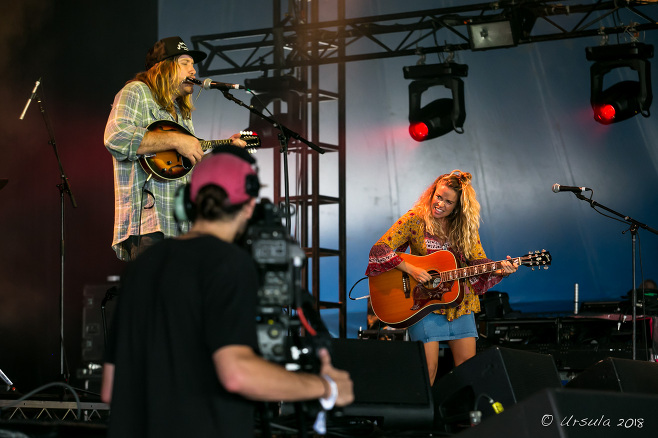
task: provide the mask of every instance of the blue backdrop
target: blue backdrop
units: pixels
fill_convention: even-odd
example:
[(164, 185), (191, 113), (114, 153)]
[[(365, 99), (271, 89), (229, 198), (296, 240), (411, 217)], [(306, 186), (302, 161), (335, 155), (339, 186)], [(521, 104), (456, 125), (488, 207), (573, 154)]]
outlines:
[[(631, 238), (627, 224), (601, 215), (569, 193), (552, 193), (552, 184), (592, 187), (594, 201), (658, 229), (658, 171), (658, 125), (653, 118), (636, 117), (607, 127), (594, 122), (590, 105), (590, 62), (585, 59), (585, 47), (599, 45), (600, 38), (590, 38), (548, 42), (482, 52), (457, 51), (455, 61), (469, 65), (468, 77), (464, 78), (466, 117), (463, 135), (453, 132), (430, 141), (416, 144), (407, 134), (408, 96), (402, 66), (416, 64), (417, 56), (347, 63), (347, 237), (348, 289), (363, 276), (370, 247), (438, 175), (457, 168), (471, 172), (482, 209), (481, 239), (488, 256), (496, 260), (547, 248), (554, 261), (549, 271), (532, 272), (525, 267), (496, 287), (510, 294), (511, 307), (526, 311), (573, 310), (574, 285), (578, 283), (581, 301), (617, 300), (631, 288)], [(244, 20), (238, 19), (243, 2), (201, 2), (208, 18), (203, 20), (173, 0), (161, 0), (159, 36), (179, 34), (189, 41), (190, 36), (271, 27), (271, 2), (252, 2), (257, 13)], [(201, 94), (194, 123), (200, 135), (218, 139), (247, 126), (248, 114), (212, 90)], [(465, 2), (410, 1), (348, 2), (347, 19), (460, 5)], [(658, 235), (639, 231), (637, 278), (658, 278)], [(365, 325), (365, 300), (348, 302), (348, 336), (355, 336), (359, 326)], [(324, 300), (336, 300), (335, 271), (330, 260), (323, 261), (321, 294)], [(335, 247), (335, 211), (322, 210), (322, 247)], [(320, 160), (327, 194), (333, 195), (336, 160), (325, 155)], [(322, 119), (321, 134), (330, 143), (335, 130), (330, 109)], [(321, 67), (322, 85), (331, 90), (336, 83), (333, 67)], [(335, 2), (323, 2), (322, 20), (335, 19)], [(266, 152), (258, 155), (265, 179), (269, 177), (270, 158)], [(240, 82), (259, 73), (216, 78), (226, 82)], [(657, 44), (656, 32), (639, 35), (643, 42)], [(366, 281), (356, 287), (352, 296), (368, 295)], [(329, 310), (322, 314), (330, 326), (335, 327), (336, 315)], [(620, 68), (605, 80), (622, 80), (627, 73)], [(440, 63), (438, 56), (429, 55), (426, 63)], [(237, 95), (248, 102), (249, 95)], [(651, 77), (656, 82), (656, 68)]]

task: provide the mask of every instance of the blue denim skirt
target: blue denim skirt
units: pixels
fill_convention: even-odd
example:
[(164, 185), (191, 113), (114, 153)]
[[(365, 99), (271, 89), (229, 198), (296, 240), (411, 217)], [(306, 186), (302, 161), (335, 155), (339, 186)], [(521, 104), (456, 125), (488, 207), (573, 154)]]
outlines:
[(473, 337), (478, 338), (478, 334), (474, 318), (473, 312), (466, 314), (452, 321), (448, 321), (445, 315), (434, 313), (430, 313), (417, 323), (408, 328), (409, 336), (412, 341), (421, 341), (424, 343), (435, 341), (445, 341)]

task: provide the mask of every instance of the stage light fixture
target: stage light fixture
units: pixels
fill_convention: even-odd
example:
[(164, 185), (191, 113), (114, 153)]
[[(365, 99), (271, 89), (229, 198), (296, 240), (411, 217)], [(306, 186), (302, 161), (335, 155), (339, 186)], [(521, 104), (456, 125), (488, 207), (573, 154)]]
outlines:
[(516, 46), (517, 44), (512, 27), (511, 20), (497, 19), (494, 21), (473, 21), (467, 25), (471, 50), (485, 50), (490, 49)]
[[(590, 66), (591, 92), (590, 102), (594, 113), (594, 118), (597, 122), (607, 125), (625, 120), (640, 114), (645, 117), (650, 117), (649, 109), (652, 102), (652, 96), (650, 63), (648, 59), (653, 57), (653, 46), (637, 42), (607, 46), (586, 47), (586, 58), (595, 63)], [(625, 80), (616, 83), (603, 90), (604, 77), (607, 73), (620, 68), (629, 68), (637, 73), (637, 80)]]
[[(270, 116), (275, 120), (292, 130), (299, 133), (303, 133), (302, 107), (305, 103), (306, 83), (291, 76), (278, 76), (274, 77), (262, 77), (245, 80), (245, 87), (251, 90), (255, 94), (249, 104), (258, 111)], [(248, 130), (256, 132), (261, 137), (261, 147), (275, 147), (279, 132), (268, 122), (250, 112)], [(274, 111), (271, 116), (264, 110), (268, 105), (278, 101), (287, 106), (279, 111)]]
[[(461, 78), (467, 76), (468, 70), (468, 65), (452, 63), (443, 64), (407, 66), (403, 67), (404, 79), (415, 79), (409, 85), (409, 132), (412, 138), (419, 142), (429, 140), (446, 134), (453, 130), (459, 133), (463, 133), (463, 125), (466, 116), (464, 102), (464, 84)], [(450, 90), (452, 98), (443, 98), (437, 99), (421, 107), (422, 94), (430, 88), (436, 86), (442, 86)]]

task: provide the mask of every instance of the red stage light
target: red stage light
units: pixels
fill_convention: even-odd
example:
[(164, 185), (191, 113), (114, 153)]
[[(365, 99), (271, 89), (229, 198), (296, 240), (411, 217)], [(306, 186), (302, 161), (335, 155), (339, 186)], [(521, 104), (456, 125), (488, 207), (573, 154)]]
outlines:
[(615, 120), (616, 114), (616, 110), (613, 105), (607, 104), (603, 104), (595, 108), (595, 115), (594, 113), (595, 120), (603, 124), (612, 124)]
[(429, 133), (429, 128), (425, 123), (421, 122), (412, 122), (409, 127), (409, 133), (413, 139), (419, 142), (424, 141), (427, 137)]

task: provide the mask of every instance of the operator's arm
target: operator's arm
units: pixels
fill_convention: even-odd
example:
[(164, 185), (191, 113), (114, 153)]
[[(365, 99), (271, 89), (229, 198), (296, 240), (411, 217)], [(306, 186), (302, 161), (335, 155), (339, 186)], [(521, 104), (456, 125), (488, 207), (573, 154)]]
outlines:
[[(213, 354), (213, 358), (218, 377), (223, 386), (230, 392), (239, 394), (248, 399), (263, 401), (302, 401), (328, 397), (331, 391), (325, 379), (315, 374), (288, 371), (283, 367), (268, 361), (258, 356), (249, 346), (229, 345), (219, 349)], [(354, 398), (351, 378), (347, 372), (335, 369), (331, 364), (329, 353), (323, 348), (319, 353), (322, 365), (321, 374), (327, 375), (336, 383), (338, 390), (338, 397), (336, 401), (336, 406), (343, 406), (352, 402)]]

